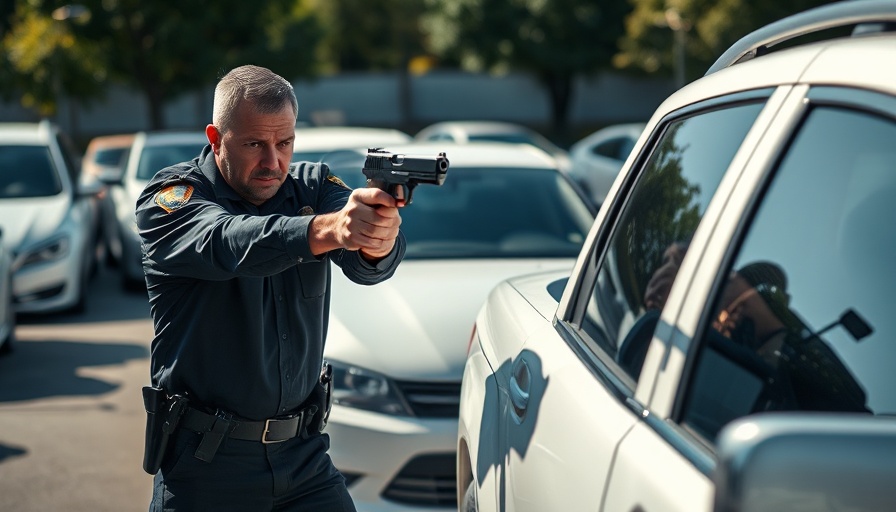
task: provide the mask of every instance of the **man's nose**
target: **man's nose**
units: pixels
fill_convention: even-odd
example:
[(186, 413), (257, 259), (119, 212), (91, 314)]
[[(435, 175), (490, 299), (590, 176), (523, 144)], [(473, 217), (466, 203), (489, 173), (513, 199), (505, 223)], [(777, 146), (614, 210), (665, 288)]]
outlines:
[(268, 169), (279, 169), (278, 152), (274, 146), (265, 146), (260, 164), (261, 167)]

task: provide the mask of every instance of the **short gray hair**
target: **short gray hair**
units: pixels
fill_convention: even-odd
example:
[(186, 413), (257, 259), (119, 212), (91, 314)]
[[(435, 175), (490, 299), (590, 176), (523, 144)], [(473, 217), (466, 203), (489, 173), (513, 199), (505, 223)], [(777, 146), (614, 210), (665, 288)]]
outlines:
[(268, 114), (280, 111), (288, 100), (292, 108), (294, 115), (298, 115), (298, 104), (292, 84), (267, 68), (251, 65), (243, 65), (232, 70), (222, 77), (215, 89), (212, 122), (222, 134), (228, 131), (232, 120), (233, 112), (242, 100), (250, 101), (259, 112)]

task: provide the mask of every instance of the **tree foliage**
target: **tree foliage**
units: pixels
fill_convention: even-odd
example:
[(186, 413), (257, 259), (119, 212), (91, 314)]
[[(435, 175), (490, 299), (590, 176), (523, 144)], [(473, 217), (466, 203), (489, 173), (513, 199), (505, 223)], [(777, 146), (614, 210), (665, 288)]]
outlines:
[(501, 71), (511, 69), (531, 72), (546, 86), (551, 98), (554, 128), (561, 130), (565, 127), (574, 77), (609, 68), (617, 49), (617, 39), (623, 35), (622, 20), (631, 8), (624, 0), (459, 0), (426, 0), (430, 10), (426, 23), (432, 52), (449, 62), (454, 62), (467, 69), (479, 71)]
[(320, 56), (321, 61), (330, 71), (374, 71), (404, 69), (411, 58), (424, 52), (423, 37), (419, 21), (425, 6), (418, 0), (316, 0), (315, 9), (325, 29)]
[[(147, 2), (140, 0), (84, 0), (80, 3), (89, 13), (86, 20), (65, 24), (77, 43), (70, 52), (56, 50), (67, 48), (65, 44), (48, 42), (45, 34), (61, 23), (48, 16), (63, 3), (37, 0), (18, 0), (12, 29), (4, 39), (3, 50), (20, 79), (10, 85), (25, 91), (39, 91), (45, 88), (44, 78), (53, 74), (64, 83), (64, 91), (80, 98), (85, 94), (75, 86), (82, 81), (98, 87), (114, 81), (142, 91), (146, 97), (151, 129), (164, 128), (163, 107), (166, 101), (215, 82), (222, 73), (235, 66), (250, 63), (267, 66), (290, 80), (316, 73), (315, 54), (321, 35), (317, 19), (303, 0), (267, 0), (263, 2), (246, 2), (242, 0)], [(88, 80), (74, 76), (74, 67), (94, 70)], [(32, 55), (34, 59), (12, 59), (17, 53)], [(89, 60), (79, 53), (90, 52)], [(54, 49), (48, 50), (42, 47), (49, 44)]]
[(706, 70), (729, 46), (748, 33), (769, 23), (812, 7), (827, 3), (831, 0), (630, 0), (634, 8), (626, 20), (626, 34), (619, 42), (619, 53), (614, 60), (617, 67), (638, 70), (650, 73), (671, 74), (677, 65), (675, 55), (675, 30), (680, 31), (684, 53), (684, 75), (686, 82), (702, 76)]

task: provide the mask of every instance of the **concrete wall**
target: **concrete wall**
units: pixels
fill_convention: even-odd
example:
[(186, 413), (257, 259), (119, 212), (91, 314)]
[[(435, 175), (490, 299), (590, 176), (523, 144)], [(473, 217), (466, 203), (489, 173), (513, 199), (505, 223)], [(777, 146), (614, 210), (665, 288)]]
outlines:
[[(457, 72), (438, 71), (419, 76), (403, 77), (396, 73), (370, 74), (343, 74), (294, 83), (299, 101), (299, 121), (310, 124), (334, 124), (384, 126), (402, 129), (412, 134), (424, 126), (437, 121), (457, 119), (490, 119), (517, 122), (547, 132), (550, 124), (550, 106), (548, 94), (535, 79), (525, 73), (495, 76)], [(646, 80), (616, 75), (605, 74), (594, 78), (580, 77), (575, 83), (569, 119), (572, 133), (583, 136), (595, 128), (613, 123), (647, 119), (655, 109), (674, 89), (671, 81)], [(77, 140), (83, 142), (95, 135), (136, 131), (149, 128), (146, 102), (138, 92), (114, 87), (104, 100), (90, 104), (74, 104), (63, 98), (56, 121)], [(211, 118), (213, 88), (182, 97), (166, 105), (165, 118), (168, 128), (203, 128)], [(16, 104), (0, 104), (0, 121), (24, 121), (37, 119), (35, 115)]]

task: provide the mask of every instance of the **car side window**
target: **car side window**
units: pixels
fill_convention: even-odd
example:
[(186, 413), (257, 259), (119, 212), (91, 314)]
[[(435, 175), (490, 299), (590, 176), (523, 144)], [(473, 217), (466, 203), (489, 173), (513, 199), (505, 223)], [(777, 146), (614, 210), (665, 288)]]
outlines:
[(628, 137), (620, 137), (608, 140), (597, 145), (592, 150), (595, 155), (622, 161), (626, 159), (633, 148), (635, 141)]
[(587, 303), (581, 325), (585, 335), (632, 379), (637, 380), (665, 298), (677, 273), (677, 266), (725, 172), (764, 104), (756, 102), (720, 108), (692, 115), (667, 124), (637, 180), (613, 229), (600, 262), (596, 282)]
[(730, 420), (753, 413), (769, 411), (835, 411), (882, 415), (896, 415), (896, 374), (891, 369), (896, 356), (896, 297), (896, 275), (891, 264), (896, 253), (896, 233), (891, 224), (896, 215), (896, 120), (844, 107), (818, 106), (809, 111), (800, 130), (777, 169), (748, 228), (732, 265), (719, 276), (720, 288), (706, 319), (691, 379), (682, 409), (682, 424), (711, 441)]

